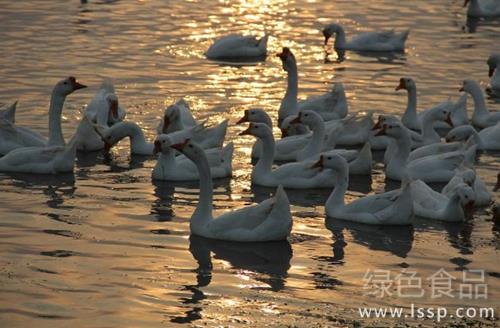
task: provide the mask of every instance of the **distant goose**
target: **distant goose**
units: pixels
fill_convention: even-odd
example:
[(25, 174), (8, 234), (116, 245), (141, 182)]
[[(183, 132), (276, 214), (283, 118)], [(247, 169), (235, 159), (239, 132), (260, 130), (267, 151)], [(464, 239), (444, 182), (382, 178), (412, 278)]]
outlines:
[(468, 4), (467, 15), (471, 17), (493, 17), (500, 16), (500, 1), (496, 0), (464, 0), (464, 6), (465, 8)]
[(258, 39), (254, 36), (245, 36), (232, 34), (232, 35), (225, 36), (215, 41), (208, 49), (205, 54), (208, 59), (223, 60), (232, 60), (254, 58), (265, 57), (267, 54), (267, 47), (268, 35), (266, 35), (260, 39)]

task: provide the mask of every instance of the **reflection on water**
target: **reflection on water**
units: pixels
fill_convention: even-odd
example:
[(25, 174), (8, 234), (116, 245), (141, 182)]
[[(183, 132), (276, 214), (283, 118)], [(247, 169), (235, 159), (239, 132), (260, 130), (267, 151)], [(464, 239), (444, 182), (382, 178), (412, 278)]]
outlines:
[[(367, 269), (398, 270), (409, 267), (425, 277), (442, 267), (451, 273), (465, 268), (486, 270), (490, 297), (481, 307), (498, 300), (500, 281), (498, 271), (499, 232), (488, 209), (477, 211), (473, 220), (462, 223), (443, 223), (420, 220), (412, 227), (371, 227), (325, 218), (323, 205), (332, 190), (288, 191), (295, 223), (290, 243), (236, 244), (189, 237), (189, 218), (198, 201), (198, 182), (184, 184), (150, 181), (155, 157), (129, 156), (129, 142), (122, 142), (110, 153), (78, 153), (75, 173), (56, 177), (0, 174), (0, 322), (15, 326), (155, 326), (188, 323), (211, 326), (268, 325), (326, 326), (331, 323), (324, 313), (352, 319), (352, 310), (361, 304), (380, 304), (380, 300), (367, 299), (362, 293), (362, 278)], [(401, 76), (412, 76), (418, 83), (419, 111), (451, 97), (458, 97), (458, 83), (466, 77), (488, 84), (486, 60), (492, 51), (498, 51), (499, 19), (473, 20), (466, 17), (461, 1), (356, 1), (264, 0), (240, 1), (92, 1), (2, 1), (0, 37), (2, 41), (0, 104), (7, 104), (19, 99), (17, 122), (47, 135), (47, 111), (51, 86), (63, 76), (73, 75), (90, 87), (68, 97), (61, 120), (67, 141), (80, 120), (80, 113), (105, 77), (113, 78), (121, 105), (127, 109), (127, 119), (139, 123), (150, 141), (166, 104), (185, 96), (197, 118), (212, 124), (229, 118), (228, 140), (235, 142), (234, 178), (215, 181), (214, 200), (217, 213), (267, 199), (276, 189), (250, 185), (252, 139), (235, 136), (244, 127), (233, 125), (246, 108), (263, 107), (275, 118), (286, 87), (286, 75), (275, 55), (284, 46), (290, 47), (298, 60), (300, 99), (330, 91), (332, 82), (343, 82), (351, 111), (372, 111), (400, 115), (406, 107), (406, 98), (393, 90)], [(380, 29), (411, 29), (405, 54), (336, 53), (323, 47), (321, 26), (335, 20), (354, 33)], [(203, 54), (215, 38), (229, 33), (270, 35), (267, 60), (254, 63), (222, 63), (205, 60)], [(399, 181), (385, 180), (381, 163), (384, 154), (373, 152), (376, 165), (372, 177), (351, 177), (346, 199), (350, 201), (365, 194), (400, 188)], [(481, 154), (477, 170), (490, 189), (500, 168), (498, 152)], [(462, 302), (456, 299), (421, 300), (422, 304), (455, 307)], [(499, 110), (499, 98), (488, 94), (487, 102), (490, 110)]]

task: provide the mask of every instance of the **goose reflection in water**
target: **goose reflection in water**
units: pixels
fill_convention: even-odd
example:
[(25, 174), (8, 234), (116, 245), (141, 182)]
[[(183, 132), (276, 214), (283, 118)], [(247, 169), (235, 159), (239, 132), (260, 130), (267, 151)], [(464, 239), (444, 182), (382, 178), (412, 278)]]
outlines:
[(252, 272), (256, 274), (253, 278), (268, 285), (272, 291), (279, 291), (285, 288), (286, 279), (290, 265), (290, 261), (292, 257), (292, 248), (288, 241), (250, 243), (231, 242), (209, 239), (191, 234), (189, 250), (198, 264), (198, 268), (195, 270), (197, 282), (193, 285), (185, 285), (184, 289), (192, 293), (191, 298), (180, 298), (182, 304), (193, 304), (193, 307), (184, 313), (184, 316), (177, 316), (172, 318), (170, 322), (181, 323), (189, 323), (201, 318), (201, 314), (202, 308), (198, 304), (207, 297), (200, 288), (210, 285), (212, 277), (212, 252), (214, 259), (229, 262), (234, 270), (243, 270)]
[[(178, 182), (158, 180), (152, 180), (152, 184), (154, 185), (154, 194), (157, 199), (152, 203), (150, 212), (158, 222), (162, 222), (171, 221), (175, 216), (173, 208), (175, 198), (175, 204), (185, 204), (193, 206), (196, 206), (199, 192), (199, 182), (197, 181)], [(229, 200), (232, 194), (232, 191), (230, 183), (230, 178), (225, 178), (221, 179), (213, 179), (214, 193), (214, 197), (226, 196)], [(213, 207), (217, 209), (219, 207), (215, 206)], [(177, 193), (174, 198), (175, 191)]]

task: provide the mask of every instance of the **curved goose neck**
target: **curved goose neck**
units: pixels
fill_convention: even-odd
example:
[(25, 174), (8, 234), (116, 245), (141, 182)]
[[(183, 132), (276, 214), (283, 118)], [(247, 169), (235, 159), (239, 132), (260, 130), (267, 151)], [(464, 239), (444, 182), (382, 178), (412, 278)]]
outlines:
[(63, 146), (65, 145), (64, 137), (62, 131), (61, 123), (61, 119), (62, 111), (65, 99), (65, 96), (58, 94), (54, 89), (51, 96), (49, 111), (49, 136), (48, 145), (52, 146), (56, 145)]
[(403, 120), (410, 120), (416, 122), (417, 120), (417, 92), (416, 87), (411, 86), (413, 87), (408, 88), (407, 91), (407, 107), (405, 112), (403, 116)]
[(489, 113), (486, 104), (483, 93), (482, 92), (480, 87), (477, 83), (473, 83), (469, 92), (473, 98), (474, 104), (474, 114), (485, 114)]
[(271, 131), (264, 136), (258, 139), (261, 140), (262, 148), (262, 153), (255, 166), (253, 172), (261, 174), (269, 173), (272, 169), (272, 165), (274, 160), (275, 150), (275, 141)]
[(460, 199), (457, 193), (454, 193), (451, 197), (446, 205), (447, 206), (443, 209), (444, 213), (443, 213), (445, 217), (461, 218), (463, 221), (464, 217), (464, 213), (460, 203)]
[(202, 154), (198, 159), (194, 161), (196, 165), (199, 172), (200, 182), (200, 192), (199, 201), (197, 205), (196, 209), (193, 214), (190, 225), (195, 229), (202, 224), (206, 223), (212, 218), (213, 200), (213, 186), (211, 174), (209, 165), (208, 160), (203, 150), (200, 148), (197, 150)]
[(434, 128), (434, 124), (436, 121), (432, 112), (429, 112), (425, 113), (422, 119), (422, 136), (424, 141), (427, 140), (439, 140), (440, 138), (439, 134), (438, 134)]
[(400, 169), (405, 169), (407, 164), (408, 159), (411, 149), (411, 141), (408, 132), (403, 128), (401, 129), (402, 133), (399, 137), (394, 139), (396, 143), (396, 149), (393, 156), (391, 156), (391, 159), (388, 164), (388, 170), (390, 166)]
[(323, 147), (325, 136), (325, 127), (324, 122), (319, 120), (307, 126), (313, 131), (312, 139), (309, 142), (300, 153), (303, 158), (309, 158), (314, 156), (320, 153)]
[(344, 29), (340, 26), (338, 26), (336, 31), (336, 35), (334, 44), (334, 48), (337, 49), (345, 49), (347, 42), (345, 33)]
[(145, 153), (153, 150), (153, 144), (148, 143), (145, 138), (144, 134), (142, 130), (138, 125), (130, 123), (126, 123), (123, 126), (125, 130), (126, 136), (129, 136), (130, 140), (131, 148), (132, 153)]
[(348, 187), (349, 181), (349, 176), (347, 163), (343, 163), (346, 165), (339, 169), (335, 169), (335, 186), (332, 192), (326, 201), (325, 206), (329, 212), (333, 212), (340, 209), (345, 206), (344, 199), (345, 193)]
[(279, 116), (284, 119), (288, 116), (298, 114), (298, 105), (297, 101), (298, 93), (298, 74), (296, 62), (293, 60), (287, 72), (288, 73), (287, 80), (287, 89), (284, 97), (282, 100), (279, 111)]

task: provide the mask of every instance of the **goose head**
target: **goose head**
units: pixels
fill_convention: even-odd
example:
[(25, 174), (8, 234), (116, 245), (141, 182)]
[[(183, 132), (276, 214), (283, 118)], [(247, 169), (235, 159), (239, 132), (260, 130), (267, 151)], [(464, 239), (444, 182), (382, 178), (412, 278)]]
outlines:
[(154, 142), (154, 147), (153, 152), (155, 155), (163, 151), (168, 147), (176, 143), (169, 137), (171, 136), (164, 134), (162, 134), (157, 136)]
[(469, 79), (462, 81), (462, 85), (459, 91), (463, 92), (472, 93), (479, 88), (479, 87), (478, 83), (475, 80)]
[(297, 134), (296, 128), (297, 126), (296, 125), (292, 123), (298, 116), (299, 115), (290, 115), (283, 120), (280, 126), (281, 133), (281, 137), (284, 138), (292, 135)]
[(345, 158), (337, 154), (328, 154), (324, 153), (326, 154), (321, 154), (319, 160), (310, 168), (321, 168), (319, 169), (327, 168), (337, 172), (341, 172), (340, 176), (348, 176), (348, 164)]
[(299, 123), (307, 125), (308, 127), (312, 129), (317, 126), (324, 122), (321, 116), (315, 112), (314, 111), (306, 110), (307, 111), (302, 111), (289, 123), (294, 124), (299, 124)]
[(242, 131), (239, 135), (252, 135), (258, 138), (264, 138), (272, 136), (272, 131), (270, 127), (267, 124), (263, 123), (253, 123), (252, 121), (246, 130)]
[(76, 81), (75, 77), (70, 76), (70, 77), (64, 79), (58, 82), (55, 86), (53, 90), (53, 92), (61, 96), (65, 97), (77, 90), (88, 87)]
[(475, 202), (476, 198), (473, 189), (469, 186), (465, 184), (459, 184), (456, 188), (456, 194), (458, 197), (461, 205), (464, 210), (464, 212), (468, 217), (472, 216)]
[(408, 90), (416, 89), (416, 84), (414, 80), (412, 78), (408, 77), (402, 77), (401, 79), (400, 77), (399, 85), (394, 89), (397, 91), (403, 89), (410, 91)]
[(445, 138), (446, 142), (463, 141), (467, 140), (473, 133), (473, 129), (472, 126), (466, 125), (462, 125), (464, 126), (460, 126), (456, 127), (448, 132)]
[(163, 123), (163, 132), (165, 133), (172, 122), (174, 122), (179, 119), (181, 118), (181, 111), (178, 105), (174, 104), (167, 107), (164, 112)]
[(277, 54), (277, 55), (281, 60), (283, 69), (288, 72), (293, 68), (296, 66), (296, 61), (294, 56), (290, 49), (287, 47), (283, 47), (282, 52)]
[(112, 93), (111, 93), (106, 96), (106, 100), (108, 105), (109, 111), (108, 111), (112, 118), (117, 119), (118, 119), (119, 116), (118, 109), (119, 111), (118, 106), (119, 106), (118, 99), (116, 95)]
[(493, 190), (495, 192), (499, 190), (500, 190), (500, 171), (497, 175), (497, 181), (495, 186)]
[(171, 145), (170, 147), (177, 150), (193, 161), (195, 162), (200, 160), (203, 156), (206, 156), (203, 149), (190, 139), (185, 139), (184, 141)]
[(426, 115), (430, 115), (431, 118), (436, 121), (442, 121), (446, 122), (449, 126), (454, 127), (453, 123), (451, 119), (451, 112), (448, 107), (448, 102), (447, 104), (446, 102), (436, 106), (427, 112)]
[(467, 185), (472, 188), (473, 188), (476, 178), (476, 174), (474, 170), (470, 169), (466, 169), (465, 171), (461, 173), (462, 179), (466, 185)]
[(382, 125), (380, 129), (375, 135), (376, 136), (380, 136), (385, 135), (397, 140), (398, 139), (403, 136), (403, 128), (400, 123), (391, 122), (387, 122)]
[(488, 76), (491, 77), (492, 77), (495, 70), (496, 69), (498, 68), (498, 64), (500, 63), (500, 54), (493, 54), (488, 58), (487, 62), (489, 69)]
[(323, 28), (322, 33), (324, 37), (324, 45), (326, 46), (330, 38), (334, 33), (338, 33), (343, 28), (338, 24), (329, 24)]
[(383, 124), (388, 123), (392, 123), (396, 124), (400, 122), (399, 121), (395, 116), (391, 115), (379, 115), (378, 120), (372, 128), (371, 130), (378, 130), (382, 128)]
[(263, 109), (259, 108), (254, 108), (256, 109), (249, 109), (244, 111), (244, 116), (238, 120), (237, 124), (240, 124), (248, 122), (261, 123), (269, 124), (270, 120), (269, 116)]

